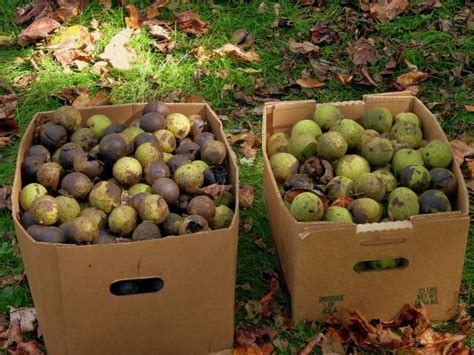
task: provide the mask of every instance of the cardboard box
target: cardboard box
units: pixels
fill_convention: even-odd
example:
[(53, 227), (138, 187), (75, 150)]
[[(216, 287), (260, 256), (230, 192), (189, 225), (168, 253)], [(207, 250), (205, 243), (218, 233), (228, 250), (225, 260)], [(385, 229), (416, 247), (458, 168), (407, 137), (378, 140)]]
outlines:
[[(23, 136), (19, 151), (12, 195), (14, 223), (40, 325), (49, 354), (205, 354), (231, 348), (233, 343), (234, 317), (234, 301), (239, 215), (237, 209), (230, 228), (193, 234), (139, 242), (81, 246), (40, 243), (33, 240), (19, 222), (19, 194), (22, 185), (21, 166), (26, 152), (31, 144), (35, 128), (35, 123), (42, 119), (51, 117), (51, 112), (37, 114)], [(207, 104), (169, 104), (170, 111), (205, 116), (217, 138), (226, 144), (229, 157), (227, 161), (232, 186), (238, 187), (238, 173), (235, 156), (228, 144), (218, 118)], [(148, 278), (159, 277), (163, 282), (163, 288), (157, 292), (121, 296), (114, 295), (108, 290), (112, 283), (119, 280)], [(130, 104), (80, 109), (84, 122), (94, 113), (104, 113), (117, 123), (122, 123), (141, 116), (144, 104)]]
[[(284, 205), (271, 169), (266, 151), (266, 141), (271, 134), (280, 131), (288, 131), (294, 123), (302, 119), (312, 118), (316, 105), (315, 101), (297, 101), (270, 104), (265, 108), (263, 120), (264, 188), (273, 237), (291, 296), (293, 319), (325, 320), (330, 314), (339, 316), (343, 307), (358, 309), (369, 318), (392, 319), (405, 303), (424, 302), (431, 319), (446, 320), (455, 314), (458, 297), (469, 225), (467, 191), (459, 168), (454, 163), (451, 167), (459, 182), (456, 200), (453, 206), (454, 212), (418, 215), (407, 221), (361, 224), (335, 222), (297, 222)], [(427, 139), (447, 139), (435, 117), (420, 100), (405, 93), (365, 96), (362, 101), (335, 102), (346, 118), (358, 120), (369, 107), (382, 106), (390, 110), (392, 114), (409, 111), (414, 112), (422, 120), (424, 135)], [(409, 261), (408, 266), (398, 269), (357, 272), (352, 268), (360, 261), (404, 257)]]

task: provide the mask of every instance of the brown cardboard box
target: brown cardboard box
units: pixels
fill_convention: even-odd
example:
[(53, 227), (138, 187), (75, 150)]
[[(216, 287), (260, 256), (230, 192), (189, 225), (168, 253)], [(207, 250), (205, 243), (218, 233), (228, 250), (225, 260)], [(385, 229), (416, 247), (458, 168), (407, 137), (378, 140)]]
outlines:
[[(52, 116), (50, 112), (37, 114), (23, 136), (18, 156), (16, 173), (12, 195), (14, 223), (40, 325), (49, 354), (205, 354), (231, 348), (233, 343), (234, 299), (238, 230), (238, 211), (234, 216), (231, 226), (227, 229), (139, 242), (102, 245), (77, 246), (40, 243), (33, 240), (19, 223), (19, 193), (22, 185), (21, 176), (21, 166), (25, 153), (31, 144), (36, 121)], [(207, 104), (168, 104), (171, 112), (205, 115), (217, 139), (226, 143), (229, 155), (228, 164), (231, 182), (234, 187), (238, 187), (238, 172), (234, 154), (228, 145), (220, 122), (215, 114)], [(121, 296), (115, 296), (109, 290), (110, 284), (117, 280), (145, 278), (156, 277), (163, 279), (164, 287), (158, 292)], [(129, 104), (81, 109), (84, 121), (94, 113), (106, 113), (115, 123), (122, 123), (141, 115), (144, 104)]]
[[(280, 131), (288, 131), (295, 122), (302, 119), (311, 118), (316, 106), (315, 101), (294, 101), (266, 105), (263, 117), (264, 184), (266, 200), (274, 242), (277, 248), (286, 281), (291, 295), (293, 319), (325, 320), (330, 314), (340, 315), (342, 307), (357, 308), (370, 318), (392, 319), (405, 303), (424, 302), (432, 319), (446, 320), (454, 315), (458, 298), (469, 224), (467, 191), (459, 168), (453, 164), (451, 168), (458, 180), (459, 186), (453, 212), (414, 216), (408, 221), (390, 222), (359, 225), (352, 223), (328, 222), (297, 222), (284, 205), (272, 173), (266, 151), (266, 141), (271, 134)], [(346, 118), (359, 119), (368, 108), (375, 106), (384, 106), (394, 114), (409, 111), (416, 113), (422, 121), (424, 134), (427, 139), (447, 139), (433, 115), (420, 100), (405, 93), (365, 96), (362, 101), (335, 102)], [(408, 266), (398, 269), (375, 271), (355, 272), (353, 268), (356, 262), (395, 257), (408, 258)]]

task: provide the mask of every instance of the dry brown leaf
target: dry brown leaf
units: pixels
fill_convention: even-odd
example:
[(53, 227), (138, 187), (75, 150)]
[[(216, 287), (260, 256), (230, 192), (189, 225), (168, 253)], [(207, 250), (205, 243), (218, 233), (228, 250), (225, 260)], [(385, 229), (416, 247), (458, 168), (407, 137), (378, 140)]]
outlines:
[[(10, 197), (12, 190), (12, 186), (8, 185), (3, 185), (5, 186), (0, 187), (0, 212), (6, 209), (7, 209), (11, 210), (12, 206), (11, 197)], [(0, 280), (0, 286), (2, 283), (1, 278)]]
[(320, 49), (319, 47), (310, 42), (305, 42), (299, 43), (293, 40), (294, 39), (289, 39), (288, 44), (290, 51), (294, 53), (300, 54), (319, 53)]
[[(470, 315), (469, 315), (466, 310), (466, 306), (464, 303), (460, 305), (459, 313), (457, 319), (456, 318), (456, 323), (458, 327), (458, 333), (464, 335), (469, 335), (472, 329), (473, 325)], [(472, 169), (470, 174), (474, 175), (474, 171)]]
[(423, 81), (427, 80), (429, 76), (429, 74), (424, 72), (417, 71), (413, 71), (401, 75), (397, 77), (396, 82), (401, 85), (406, 87), (418, 84)]
[(470, 112), (474, 112), (474, 105), (465, 105), (464, 107), (466, 108), (464, 109)]
[[(25, 275), (23, 274), (19, 275), (13, 275), (2, 277), (0, 277), (0, 288), (4, 287), (8, 285), (14, 285), (22, 281), (23, 280)], [(1, 200), (0, 203), (1, 205)], [(1, 327), (1, 323), (0, 325)]]
[(442, 7), (442, 4), (440, 0), (424, 0), (416, 6), (416, 12), (422, 12), (432, 10), (433, 8), (437, 8)]
[(12, 86), (19, 88), (23, 88), (29, 85), (34, 82), (38, 78), (38, 74), (35, 72), (30, 72), (25, 74), (14, 78)]
[[(369, 71), (368, 67), (364, 66), (360, 71), (363, 76), (369, 85), (373, 86), (377, 86), (377, 84), (373, 78), (372, 77)], [(361, 83), (366, 83), (364, 82), (358, 82)]]
[(237, 143), (241, 143), (239, 147), (240, 152), (248, 158), (255, 156), (257, 152), (256, 147), (259, 143), (255, 134), (253, 131), (247, 131), (247, 130), (235, 135), (228, 135), (229, 144), (233, 145)]
[(101, 4), (104, 8), (109, 9), (111, 9), (112, 5), (112, 0), (99, 0), (99, 4)]
[(229, 72), (228, 71), (224, 69), (225, 70), (223, 70), (216, 72), (216, 76), (217, 76), (223, 79), (227, 78), (229, 76)]
[(37, 318), (36, 309), (28, 307), (21, 308), (17, 308), (11, 307), (9, 315), (10, 315), (10, 322), (18, 320), (19, 322), (20, 328), (22, 332), (31, 332), (35, 330), (37, 325)]
[(79, 16), (82, 12), (85, 7), (89, 2), (89, 0), (56, 0), (56, 5), (57, 5), (55, 10), (54, 15), (57, 18), (62, 22), (68, 19)]
[(328, 27), (320, 24), (316, 24), (318, 25), (313, 26), (309, 31), (310, 38), (312, 43), (317, 44), (335, 44), (339, 42), (339, 38), (338, 34)]
[(189, 10), (184, 12), (176, 14), (175, 15), (177, 22), (177, 27), (184, 32), (189, 34), (198, 35), (205, 33), (209, 30), (209, 23), (202, 20), (194, 11)]
[(199, 95), (191, 94), (186, 94), (181, 98), (181, 102), (188, 103), (205, 103), (207, 102), (206, 99)]
[(13, 94), (1, 95), (0, 96), (0, 120), (5, 120), (13, 118), (15, 116), (15, 112), (17, 104), (17, 98), (16, 94), (11, 93)]
[(336, 80), (342, 83), (342, 84), (349, 85), (352, 83), (353, 75), (351, 74), (340, 73), (336, 73), (334, 77), (335, 79)]
[(162, 9), (167, 5), (168, 1), (166, 0), (156, 0), (146, 9), (145, 16), (146, 20), (152, 20), (159, 16), (161, 12)]
[(339, 197), (330, 204), (331, 208), (333, 206), (337, 206), (346, 208), (352, 203), (353, 199), (352, 197)]
[(60, 26), (60, 23), (53, 19), (47, 17), (43, 17), (36, 20), (26, 28), (22, 30), (18, 37), (17, 43), (21, 46), (25, 46), (29, 44), (34, 43), (40, 40), (45, 38), (54, 30)]
[(132, 29), (125, 29), (113, 36), (113, 37), (100, 56), (101, 59), (108, 60), (112, 66), (118, 69), (131, 69), (131, 62), (137, 59), (137, 55), (134, 49), (129, 46), (128, 42), (130, 41), (132, 34)]
[(391, 20), (406, 10), (409, 4), (407, 0), (368, 0), (361, 0), (359, 1), (362, 11), (370, 11), (370, 13), (375, 14), (378, 19), (383, 22), (387, 22)]
[(140, 15), (137, 8), (134, 4), (130, 4), (126, 6), (126, 7), (128, 11), (128, 15), (129, 16), (125, 17), (125, 22), (127, 27), (133, 29), (139, 29), (141, 26)]
[(237, 46), (229, 43), (213, 51), (214, 54), (220, 56), (227, 56), (236, 60), (243, 62), (253, 62), (260, 61), (261, 57), (257, 53), (250, 51), (245, 52)]
[(471, 146), (459, 140), (454, 140), (450, 142), (453, 153), (453, 157), (455, 162), (459, 165), (461, 165), (466, 157), (469, 157), (474, 155), (474, 147)]
[(0, 148), (2, 148), (12, 143), (13, 141), (17, 136), (19, 129), (18, 123), (16, 121), (12, 120), (0, 120)]
[(199, 188), (198, 192), (212, 197), (215, 198), (220, 194), (225, 191), (230, 191), (232, 187), (232, 185), (231, 185), (212, 184), (205, 187)]
[(239, 189), (239, 207), (242, 209), (246, 209), (251, 207), (253, 203), (254, 199), (254, 189), (253, 187), (249, 185), (245, 185)]
[(162, 26), (155, 23), (157, 22), (153, 21), (148, 21), (144, 23), (147, 27), (148, 27), (150, 35), (154, 37), (162, 38), (168, 41), (169, 41), (173, 38), (172, 37), (169, 31)]
[(88, 90), (85, 90), (80, 92), (79, 96), (72, 102), (72, 106), (76, 108), (81, 108), (94, 106), (98, 106), (109, 105), (110, 103), (110, 97), (106, 95), (102, 92), (97, 92), (94, 96), (90, 96), (88, 92)]
[(19, 355), (40, 355), (44, 354), (37, 343), (34, 341), (31, 341), (27, 342), (22, 342), (17, 345), (17, 349), (16, 349)]
[(324, 82), (320, 81), (319, 79), (313, 78), (303, 78), (296, 80), (296, 82), (300, 87), (305, 88), (314, 88), (321, 87), (325, 85)]
[(357, 65), (375, 64), (378, 60), (376, 51), (372, 43), (367, 39), (362, 37), (356, 41), (351, 43), (348, 49), (348, 53), (351, 55), (353, 63)]
[(253, 217), (251, 216), (247, 216), (241, 221), (240, 225), (240, 229), (242, 233), (249, 233), (253, 226)]
[(157, 48), (160, 52), (165, 53), (171, 53), (175, 47), (176, 43), (175, 41), (165, 41), (163, 42), (157, 42), (153, 44), (155, 48)]

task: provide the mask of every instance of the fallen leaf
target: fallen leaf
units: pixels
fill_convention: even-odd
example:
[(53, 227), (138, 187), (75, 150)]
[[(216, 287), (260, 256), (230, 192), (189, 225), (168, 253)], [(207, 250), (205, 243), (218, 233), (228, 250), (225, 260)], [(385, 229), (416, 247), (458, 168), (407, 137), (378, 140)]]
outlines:
[(15, 112), (17, 104), (17, 98), (16, 94), (12, 93), (13, 94), (1, 95), (0, 96), (0, 120), (5, 120), (13, 118), (15, 116)]
[(129, 16), (125, 17), (125, 22), (127, 27), (133, 29), (139, 29), (141, 26), (140, 15), (138, 11), (138, 10), (134, 4), (130, 4), (126, 6), (126, 7), (128, 11), (128, 15)]
[(236, 284), (236, 288), (238, 288), (248, 291), (252, 290), (251, 289), (251, 285), (248, 283), (243, 283), (245, 284), (237, 285)]
[(352, 203), (353, 199), (352, 197), (339, 197), (330, 204), (331, 208), (333, 206), (337, 206), (346, 208)]
[(177, 27), (186, 33), (196, 35), (200, 35), (207, 32), (209, 29), (209, 23), (202, 20), (194, 11), (189, 10), (184, 12), (176, 14), (175, 15), (177, 22)]
[(199, 95), (191, 94), (186, 94), (181, 98), (181, 102), (188, 103), (205, 103), (207, 102), (206, 99)]
[[(266, 344), (271, 344), (278, 334), (276, 330), (268, 326), (243, 323), (235, 331), (235, 338), (236, 348), (232, 354), (247, 355), (258, 355), (271, 354), (271, 350)], [(259, 303), (257, 302), (256, 306), (259, 307)], [(265, 353), (263, 349), (267, 349)]]
[(167, 5), (168, 1), (169, 0), (155, 0), (146, 10), (145, 15), (147, 21), (152, 20), (159, 16), (163, 8)]
[(219, 78), (225, 79), (229, 76), (229, 72), (228, 71), (224, 69), (225, 70), (223, 70), (216, 72), (216, 76), (221, 77)]
[(227, 56), (236, 60), (244, 62), (251, 62), (260, 61), (261, 57), (257, 53), (250, 51), (245, 52), (237, 46), (230, 43), (228, 43), (213, 51), (214, 54), (220, 56)]
[(7, 146), (12, 143), (15, 138), (16, 138), (19, 131), (19, 127), (17, 122), (13, 120), (0, 120), (0, 148)]
[(474, 112), (474, 105), (465, 105), (464, 107), (466, 108), (464, 109), (470, 112)]
[[(0, 188), (0, 212), (6, 209), (7, 209), (11, 210), (12, 206), (11, 198), (10, 196), (12, 191), (12, 187), (9, 185), (5, 185), (1, 187)], [(1, 278), (0, 280), (0, 286), (1, 284)], [(0, 132), (0, 136), (1, 138), (1, 134)]]
[(365, 38), (361, 37), (356, 41), (351, 43), (348, 49), (348, 53), (352, 56), (352, 60), (354, 64), (358, 65), (375, 64), (377, 61), (377, 53), (373, 45), (370, 41)]
[(273, 21), (270, 27), (273, 28), (290, 28), (294, 26), (294, 22), (290, 19), (286, 17), (279, 17)]
[(453, 157), (456, 164), (461, 165), (466, 157), (469, 157), (474, 155), (474, 147), (471, 146), (459, 140), (453, 140), (449, 143), (451, 144), (451, 148), (453, 152)]
[(233, 95), (235, 99), (236, 100), (242, 103), (249, 105), (255, 105), (256, 103), (256, 101), (250, 96), (246, 94), (245, 93), (243, 89), (238, 89), (240, 90), (233, 90)]
[(56, 0), (56, 7), (54, 12), (54, 16), (62, 22), (68, 19), (79, 16), (82, 12), (85, 7), (89, 2), (89, 0)]
[(12, 86), (19, 88), (23, 88), (29, 85), (35, 81), (38, 77), (38, 74), (35, 72), (31, 72), (24, 74), (14, 78)]
[(349, 85), (351, 84), (353, 77), (353, 75), (352, 74), (338, 73), (334, 75), (335, 80), (336, 80), (342, 83), (342, 84)]
[(293, 40), (294, 39), (289, 39), (288, 44), (290, 51), (294, 53), (300, 54), (319, 53), (320, 49), (319, 47), (310, 42), (305, 42), (299, 43)]
[(442, 7), (442, 4), (440, 0), (423, 0), (422, 2), (418, 4), (415, 8), (416, 12), (423, 12), (431, 10), (434, 8), (437, 8)]
[(241, 143), (239, 147), (240, 152), (249, 158), (255, 156), (257, 152), (256, 146), (258, 143), (257, 137), (253, 131), (249, 130), (250, 131), (245, 131), (240, 133), (236, 135), (229, 135), (228, 137), (230, 144)]
[(173, 38), (172, 37), (169, 31), (162, 26), (155, 23), (151, 21), (147, 21), (149, 22), (145, 22), (145, 24), (149, 30), (150, 35), (154, 37), (162, 38), (168, 41), (169, 41)]
[[(261, 314), (266, 317), (267, 317), (271, 316), (270, 303), (272, 302), (275, 295), (278, 291), (280, 286), (278, 277), (273, 275), (270, 279), (269, 291), (267, 294), (260, 298), (259, 302), (262, 308), (261, 309)], [(265, 252), (267, 248), (265, 244), (261, 245), (261, 247)], [(264, 242), (260, 239), (261, 243), (263, 243)]]
[(407, 0), (374, 0), (370, 1), (366, 0), (359, 0), (360, 6), (363, 11), (370, 11), (370, 13), (375, 14), (378, 19), (383, 22), (387, 22), (391, 20), (397, 16), (405, 11), (409, 4)]
[(404, 86), (408, 86), (415, 85), (419, 83), (428, 79), (429, 75), (428, 73), (417, 71), (413, 71), (401, 75), (397, 77), (396, 82), (401, 85)]
[(99, 0), (99, 4), (101, 4), (104, 8), (109, 9), (111, 9), (112, 5), (112, 0)]
[[(0, 277), (0, 288), (4, 287), (8, 285), (14, 285), (20, 282), (24, 279), (24, 274), (19, 274), (21, 275), (13, 275), (2, 277)], [(0, 203), (1, 205), (1, 200)], [(1, 195), (1, 191), (0, 193)], [(0, 325), (1, 327), (1, 323)]]
[[(372, 77), (369, 71), (368, 67), (364, 66), (365, 67), (362, 67), (360, 71), (363, 77), (366, 79), (367, 83), (368, 84), (372, 86), (377, 86), (377, 84), (373, 78)], [(359, 81), (359, 83), (365, 83), (360, 81)]]
[(47, 37), (52, 31), (60, 26), (60, 23), (53, 19), (45, 17), (36, 20), (26, 28), (22, 30), (18, 37), (17, 41), (20, 46), (25, 46), (29, 44), (34, 43), (38, 41)]
[(311, 42), (315, 44), (337, 44), (339, 41), (339, 37), (337, 33), (328, 27), (323, 25), (318, 24), (310, 28), (309, 33)]
[(34, 341), (30, 341), (28, 342), (21, 342), (17, 345), (17, 349), (18, 354), (25, 355), (40, 355), (45, 354), (41, 350), (38, 344)]
[(297, 80), (296, 79), (296, 83), (303, 88), (314, 88), (321, 87), (325, 85), (324, 82), (320, 81), (319, 79), (311, 78), (302, 78)]
[(109, 105), (110, 103), (110, 97), (109, 97), (102, 92), (97, 92), (94, 96), (90, 96), (90, 95), (87, 90), (85, 90), (80, 92), (79, 96), (72, 102), (72, 106), (76, 108), (81, 108), (94, 106), (98, 106)]
[(166, 42), (153, 43), (154, 47), (158, 49), (159, 51), (167, 54), (173, 52), (171, 51), (175, 48), (176, 42), (174, 41), (164, 41)]
[(131, 62), (137, 59), (137, 55), (134, 49), (130, 47), (128, 43), (131, 39), (132, 31), (131, 29), (125, 29), (113, 36), (113, 37), (100, 56), (101, 59), (108, 60), (112, 66), (118, 69), (131, 69)]
[(36, 309), (27, 307), (21, 308), (17, 308), (11, 307), (9, 312), (10, 318), (10, 322), (18, 320), (19, 322), (20, 328), (22, 332), (31, 332), (35, 330), (37, 325), (37, 318)]
[[(465, 335), (469, 335), (473, 326), (470, 315), (466, 312), (466, 304), (462, 303), (459, 310), (458, 316), (456, 320), (456, 323), (458, 327), (458, 332), (461, 334)], [(473, 174), (473, 172), (471, 169), (471, 174)]]
[(108, 63), (105, 61), (98, 61), (91, 67), (90, 72), (99, 76), (105, 77), (108, 73), (108, 68), (107, 70)]
[(278, 2), (274, 4), (273, 8), (275, 16), (278, 16), (276, 17), (280, 16), (281, 5)]
[(212, 197), (215, 198), (225, 191), (229, 191), (232, 189), (232, 185), (212, 184), (205, 187), (198, 189), (198, 192)]
[(253, 187), (249, 185), (245, 185), (239, 189), (239, 208), (244, 209), (250, 208), (252, 206), (254, 199), (254, 189)]
[(241, 221), (240, 225), (240, 229), (242, 232), (243, 233), (249, 233), (253, 226), (253, 217), (251, 216), (247, 216)]

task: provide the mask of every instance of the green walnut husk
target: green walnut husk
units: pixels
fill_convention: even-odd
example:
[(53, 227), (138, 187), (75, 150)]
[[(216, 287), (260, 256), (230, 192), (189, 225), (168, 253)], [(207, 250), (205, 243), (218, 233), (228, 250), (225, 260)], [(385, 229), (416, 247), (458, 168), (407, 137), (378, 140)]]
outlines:
[(382, 217), (383, 212), (380, 204), (376, 201), (370, 198), (365, 197), (354, 200), (349, 207), (349, 211), (351, 212), (353, 217), (353, 221), (360, 224), (371, 223), (375, 223), (380, 221)]
[(295, 157), (301, 162), (303, 162), (310, 157), (316, 155), (317, 149), (317, 142), (312, 134), (302, 133), (297, 136), (292, 136), (288, 142), (287, 151)]
[(110, 230), (114, 233), (116, 233), (121, 236), (126, 236), (131, 234), (134, 230), (137, 224), (137, 214), (135, 210), (130, 206), (125, 205), (121, 205), (112, 210), (113, 211), (109, 214), (108, 221), (108, 225)]
[(392, 128), (391, 133), (394, 140), (407, 143), (410, 147), (410, 148), (414, 149), (418, 148), (421, 142), (422, 138), (422, 132), (419, 126), (413, 124), (405, 121), (402, 121), (395, 124)]
[(270, 164), (275, 178), (277, 182), (283, 183), (291, 176), (298, 172), (299, 163), (297, 159), (292, 155), (288, 153), (280, 152), (282, 153), (277, 153), (270, 158)]
[(37, 197), (31, 207), (31, 211), (34, 222), (38, 224), (47, 226), (56, 224), (58, 222), (60, 215), (60, 207), (57, 201), (54, 197), (47, 195)]
[(321, 128), (319, 126), (315, 121), (306, 119), (307, 120), (302, 120), (297, 122), (292, 128), (291, 132), (291, 136), (294, 137), (298, 136), (301, 134), (309, 134), (315, 138), (316, 139), (318, 139), (322, 134)]
[(344, 176), (337, 176), (330, 180), (326, 187), (326, 194), (330, 200), (335, 200), (339, 198), (347, 197), (353, 194), (353, 190), (354, 184), (352, 180)]
[(391, 161), (394, 153), (393, 145), (391, 141), (387, 139), (379, 137), (374, 137), (368, 141), (365, 145), (362, 150), (362, 154), (372, 166), (379, 167), (385, 166), (387, 164)]
[(324, 130), (328, 130), (335, 124), (340, 120), (344, 118), (343, 114), (338, 107), (332, 104), (328, 103), (324, 103), (318, 105), (313, 115), (313, 120), (317, 123), (320, 128)]
[(267, 153), (269, 157), (271, 157), (275, 154), (281, 152), (287, 152), (287, 148), (288, 142), (290, 138), (289, 135), (283, 132), (279, 132), (275, 133), (271, 136), (270, 137), (267, 142)]
[(352, 222), (353, 220), (352, 214), (349, 211), (349, 210), (343, 207), (336, 206), (332, 206), (327, 209), (323, 217), (323, 220), (328, 221)]
[(401, 149), (394, 154), (392, 161), (392, 169), (396, 176), (400, 176), (403, 169), (408, 166), (413, 165), (423, 166), (424, 162), (422, 156), (418, 151), (411, 149)]
[(336, 160), (342, 157), (346, 154), (348, 148), (348, 144), (341, 133), (333, 131), (325, 133), (319, 138), (317, 148), (318, 156), (330, 161)]
[(402, 220), (406, 220), (415, 215), (419, 215), (420, 208), (419, 204), (418, 197), (415, 192), (405, 187), (399, 187), (391, 192), (388, 198), (388, 202), (387, 211), (389, 218), (393, 221)]
[(309, 221), (318, 221), (322, 219), (324, 212), (324, 206), (320, 198), (315, 194), (311, 192), (304, 192), (297, 195), (292, 202), (290, 211), (296, 220), (304, 222)]
[(102, 114), (95, 114), (88, 119), (86, 124), (88, 128), (90, 128), (99, 139), (103, 137), (105, 133), (105, 129), (112, 124), (112, 121), (106, 116)]
[(398, 186), (398, 182), (394, 175), (389, 171), (385, 169), (381, 169), (373, 172), (373, 174), (379, 178), (382, 182), (384, 186), (386, 194), (391, 192)]
[(452, 210), (452, 207), (448, 198), (442, 191), (436, 190), (429, 190), (420, 195), (419, 201), (420, 205), (420, 209), (422, 213), (433, 213), (448, 212)]
[(377, 201), (381, 201), (385, 195), (385, 187), (381, 179), (378, 178), (376, 174), (371, 173), (367, 173), (361, 175), (358, 179), (354, 185), (354, 192), (359, 196), (363, 197), (367, 197)]
[(401, 185), (409, 188), (415, 192), (420, 193), (426, 190), (430, 186), (431, 178), (429, 171), (425, 167), (421, 166), (411, 165), (413, 166), (408, 166), (403, 169), (401, 173), (400, 179)]
[(36, 183), (31, 183), (27, 185), (21, 190), (20, 197), (20, 204), (23, 210), (26, 211), (30, 210), (32, 204), (37, 197), (42, 196), (47, 194), (48, 192), (46, 188), (40, 184)]
[(344, 176), (350, 179), (354, 182), (358, 181), (357, 180), (362, 174), (370, 172), (370, 166), (366, 159), (358, 155), (346, 155), (340, 159), (337, 163), (336, 170), (336, 176)]
[(78, 216), (81, 212), (81, 208), (78, 202), (73, 197), (67, 196), (57, 196), (56, 200), (59, 206), (59, 213), (60, 211), (59, 220), (60, 223), (65, 223), (70, 221)]
[(452, 150), (448, 142), (436, 139), (429, 142), (422, 150), (422, 155), (425, 163), (428, 167), (433, 168), (445, 168), (449, 166), (453, 158)]
[(343, 136), (347, 143), (349, 149), (353, 149), (359, 146), (364, 132), (364, 127), (363, 127), (352, 119), (342, 119), (332, 126), (331, 130), (338, 132)]
[(389, 110), (383, 107), (372, 107), (365, 113), (361, 120), (363, 126), (367, 129), (372, 129), (382, 134), (382, 133), (390, 131), (392, 127), (393, 117)]

